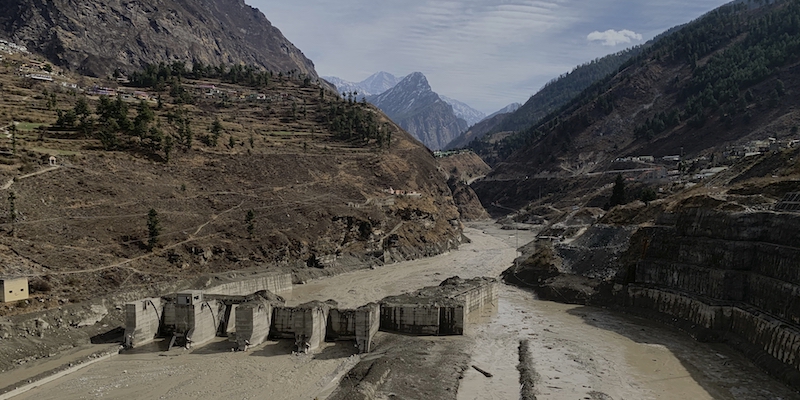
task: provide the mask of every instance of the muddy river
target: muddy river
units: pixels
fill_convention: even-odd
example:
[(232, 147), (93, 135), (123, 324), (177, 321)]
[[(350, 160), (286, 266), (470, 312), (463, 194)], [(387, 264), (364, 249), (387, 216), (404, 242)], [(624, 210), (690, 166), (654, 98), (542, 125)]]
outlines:
[[(470, 368), (466, 371), (458, 391), (458, 399), (519, 399), (518, 348), (521, 339), (528, 339), (538, 377), (537, 399), (794, 399), (798, 395), (770, 378), (737, 353), (723, 346), (697, 343), (685, 334), (661, 325), (597, 308), (566, 305), (536, 300), (530, 292), (503, 285), (498, 304), (477, 317), (466, 333), (471, 340), (471, 363), (493, 374), (490, 379)], [(351, 343), (326, 344), (319, 355), (290, 355), (290, 341), (268, 342), (245, 352), (229, 352), (230, 345), (222, 339), (192, 351), (176, 350), (161, 353), (155, 344), (102, 361), (20, 395), (18, 399), (159, 398), (179, 399), (202, 398), (278, 399), (306, 399), (324, 398), (336, 384), (338, 378), (358, 362)], [(293, 305), (312, 300), (335, 299), (344, 307), (358, 307), (368, 302), (435, 284), (450, 276), (496, 276), (514, 261), (516, 247), (532, 239), (532, 231), (502, 231), (492, 223), (470, 225), (466, 233), (473, 241), (458, 250), (438, 257), (401, 263), (342, 275), (296, 286), (286, 303)]]

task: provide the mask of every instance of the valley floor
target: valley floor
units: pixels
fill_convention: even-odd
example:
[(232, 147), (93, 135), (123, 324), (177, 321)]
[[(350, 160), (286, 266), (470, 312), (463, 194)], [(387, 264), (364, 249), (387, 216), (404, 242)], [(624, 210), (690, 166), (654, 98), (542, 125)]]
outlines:
[[(332, 398), (519, 399), (518, 347), (520, 339), (528, 339), (538, 378), (536, 389), (538, 399), (789, 399), (799, 395), (766, 376), (748, 361), (725, 346), (701, 344), (682, 333), (661, 325), (597, 308), (537, 301), (531, 293), (501, 284), (499, 305), (483, 314), (463, 337), (413, 337), (378, 333), (374, 354), (356, 355), (351, 342), (329, 343), (316, 355), (290, 355), (291, 341), (268, 342), (245, 352), (231, 352), (229, 343), (221, 339), (194, 350), (159, 351), (158, 343), (102, 361), (20, 395), (19, 399), (146, 398), (243, 398), (307, 399), (328, 397), (340, 385)], [(449, 277), (496, 276), (514, 261), (516, 243), (527, 243), (535, 232), (500, 230), (496, 224), (473, 224), (466, 232), (472, 243), (462, 245), (461, 249), (441, 256), (349, 273), (296, 286), (287, 302), (291, 305), (313, 300), (335, 299), (343, 307), (354, 307), (392, 295), (434, 285)], [(378, 362), (389, 373), (370, 381), (369, 373)], [(493, 374), (489, 379), (469, 366), (475, 365)], [(359, 383), (368, 383), (373, 397), (363, 397), (365, 385)]]

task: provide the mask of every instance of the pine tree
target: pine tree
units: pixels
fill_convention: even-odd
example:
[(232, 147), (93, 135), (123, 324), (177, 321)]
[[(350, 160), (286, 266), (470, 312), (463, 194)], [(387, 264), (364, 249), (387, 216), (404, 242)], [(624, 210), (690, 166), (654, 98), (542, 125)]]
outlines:
[(245, 220), (246, 224), (246, 228), (249, 235), (251, 237), (253, 236), (255, 225), (254, 227), (255, 220), (254, 222), (255, 215), (253, 210), (248, 210)]
[(613, 207), (617, 205), (625, 204), (625, 187), (624, 180), (621, 174), (618, 174), (616, 178), (611, 197), (609, 201), (609, 206)]
[(158, 244), (159, 235), (161, 230), (159, 219), (156, 210), (151, 208), (148, 213), (147, 223), (148, 233), (148, 240), (147, 245), (148, 249), (152, 251), (154, 247)]

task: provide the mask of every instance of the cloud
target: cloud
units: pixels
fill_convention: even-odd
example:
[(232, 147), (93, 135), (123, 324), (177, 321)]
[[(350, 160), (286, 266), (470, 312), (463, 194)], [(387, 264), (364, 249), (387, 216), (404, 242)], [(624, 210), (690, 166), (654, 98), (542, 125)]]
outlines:
[(595, 31), (589, 34), (586, 38), (590, 41), (602, 41), (604, 46), (614, 46), (625, 43), (631, 43), (632, 40), (641, 41), (643, 37), (641, 34), (625, 29), (620, 31), (617, 31), (610, 29), (603, 32)]

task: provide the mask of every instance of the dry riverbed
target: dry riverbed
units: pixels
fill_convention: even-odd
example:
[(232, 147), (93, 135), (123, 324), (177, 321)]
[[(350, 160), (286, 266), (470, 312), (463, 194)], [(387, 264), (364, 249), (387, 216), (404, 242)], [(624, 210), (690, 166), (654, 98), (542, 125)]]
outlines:
[[(191, 398), (292, 399), (334, 398), (489, 399), (518, 399), (518, 341), (527, 338), (537, 374), (537, 399), (792, 399), (798, 395), (774, 381), (736, 353), (723, 346), (701, 344), (665, 326), (599, 309), (538, 301), (530, 292), (502, 285), (499, 303), (476, 318), (464, 337), (437, 338), (400, 336), (379, 332), (374, 353), (362, 356), (356, 355), (351, 342), (329, 343), (316, 355), (291, 355), (291, 341), (268, 342), (246, 352), (231, 353), (229, 344), (221, 339), (193, 351), (177, 350), (162, 352), (155, 343), (95, 364), (23, 394), (19, 399), (148, 398), (187, 399)], [(527, 231), (504, 231), (494, 224), (475, 224), (465, 232), (473, 241), (446, 255), (345, 274), (296, 286), (287, 303), (296, 304), (312, 300), (336, 299), (342, 307), (352, 307), (438, 283), (448, 277), (498, 276), (516, 257), (515, 245), (528, 242), (534, 233)], [(493, 374), (488, 378), (469, 366), (475, 365)], [(341, 388), (334, 392), (341, 379)]]

